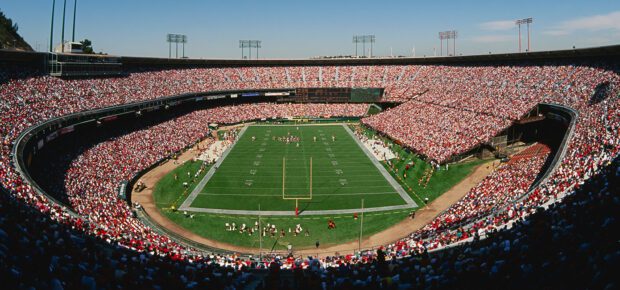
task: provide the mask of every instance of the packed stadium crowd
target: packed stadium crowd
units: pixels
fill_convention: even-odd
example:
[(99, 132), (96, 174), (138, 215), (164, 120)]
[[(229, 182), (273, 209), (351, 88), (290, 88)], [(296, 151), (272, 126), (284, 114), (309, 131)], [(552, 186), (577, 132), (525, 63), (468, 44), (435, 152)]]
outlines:
[(363, 119), (364, 124), (388, 135), (393, 139), (400, 141), (420, 154), (442, 163), (446, 161), (453, 155), (466, 152), (482, 143), (488, 141), (503, 130), (509, 127), (511, 123), (509, 120), (487, 115), (479, 114), (469, 111), (415, 101), (408, 102), (379, 114)]
[(88, 222), (96, 226), (92, 228), (90, 233), (110, 242), (121, 244), (135, 250), (157, 253), (173, 251), (181, 256), (185, 251), (166, 236), (158, 235), (132, 216), (132, 211), (125, 201), (115, 196), (120, 182), (129, 180), (140, 171), (161, 160), (210, 135), (209, 124), (214, 123), (226, 124), (269, 117), (297, 116), (292, 113), (301, 116), (362, 116), (365, 112), (368, 105), (360, 104), (348, 107), (344, 105), (310, 104), (273, 104), (265, 103), (218, 107), (193, 112), (174, 119), (150, 126), (139, 124), (129, 128), (123, 128), (119, 136), (103, 141), (97, 141), (82, 148), (76, 148), (64, 154), (55, 154), (46, 162), (53, 165), (51, 171), (61, 173), (64, 178), (51, 174), (44, 177), (52, 180), (46, 180), (46, 186), (59, 192), (49, 192), (56, 196), (68, 198), (69, 204), (80, 215), (88, 218)]
[(295, 289), (499, 289), (599, 289), (615, 289), (619, 286), (614, 265), (620, 262), (620, 248), (617, 243), (620, 233), (615, 230), (620, 224), (617, 213), (620, 208), (620, 201), (616, 188), (620, 187), (620, 164), (617, 158), (615, 163), (603, 169), (594, 177), (561, 202), (535, 209), (529, 217), (516, 219), (510, 229), (488, 231), (485, 240), (477, 235), (472, 238), (475, 242), (462, 244), (439, 251), (416, 251), (395, 260), (388, 249), (380, 249), (375, 253), (339, 257), (332, 267), (325, 267), (316, 260), (298, 261), (289, 280), (283, 279), (279, 265), (274, 265), (264, 280), (264, 289), (290, 288)]
[[(319, 283), (335, 287), (353, 279), (337, 277), (370, 277), (361, 283), (384, 283), (383, 259), (394, 275), (405, 269), (421, 274), (410, 283), (429, 285), (450, 271), (463, 271), (473, 265), (471, 261), (464, 262), (456, 269), (455, 255), (425, 260), (426, 251), (491, 233), (508, 223), (518, 230), (528, 231), (526, 217), (537, 212), (540, 206), (560, 199), (576, 190), (583, 194), (568, 198), (584, 200), (583, 204), (558, 206), (552, 208), (603, 206), (583, 192), (591, 177), (602, 178), (600, 172), (608, 169), (620, 150), (620, 78), (617, 68), (586, 65), (544, 65), (540, 66), (394, 66), (231, 68), (174, 70), (134, 73), (125, 78), (65, 80), (44, 76), (13, 78), (0, 85), (0, 132), (2, 139), (0, 158), (0, 182), (8, 195), (3, 194), (0, 238), (4, 247), (16, 252), (15, 257), (8, 257), (4, 250), (3, 273), (12, 273), (9, 282), (53, 286), (61, 282), (76, 285), (132, 285), (129, 276), (158, 281), (157, 273), (180, 273), (173, 281), (185, 286), (228, 281), (244, 278), (243, 267), (299, 268), (318, 269)], [(500, 168), (467, 196), (423, 229), (400, 241), (386, 246), (380, 254), (368, 251), (349, 256), (290, 260), (238, 261), (234, 255), (199, 255), (152, 230), (132, 216), (131, 208), (116, 196), (117, 184), (162, 158), (206, 136), (210, 122), (234, 123), (246, 120), (294, 116), (362, 116), (366, 111), (367, 105), (346, 105), (250, 104), (202, 110), (152, 126), (133, 130), (86, 148), (72, 158), (64, 180), (57, 180), (57, 195), (65, 195), (78, 216), (71, 215), (68, 209), (53, 203), (33, 189), (13, 167), (11, 151), (18, 135), (26, 128), (51, 118), (77, 112), (187, 92), (211, 90), (303, 86), (386, 86), (386, 101), (407, 101), (402, 105), (363, 121), (369, 125), (437, 160), (443, 160), (489, 138), (541, 102), (558, 104), (572, 108), (578, 112), (576, 127), (559, 167), (530, 194), (524, 196), (547, 155), (527, 158)], [(26, 281), (22, 279), (33, 266), (16, 261), (16, 256), (26, 260), (31, 254), (45, 262), (48, 270), (38, 280)], [(490, 269), (507, 270), (498, 263), (503, 255), (489, 257), (494, 264), (476, 268), (480, 275), (488, 275)], [(110, 254), (103, 249), (80, 255), (102, 246), (97, 240), (135, 251), (120, 251)], [(472, 249), (471, 260), (488, 259)], [(605, 195), (605, 187), (591, 189), (594, 194)], [(519, 239), (512, 235), (505, 243), (518, 243)], [(335, 272), (328, 267), (346, 267), (342, 272)], [(499, 195), (492, 187), (502, 182)], [(539, 218), (556, 213), (552, 212), (536, 214)], [(8, 235), (8, 233), (23, 233), (23, 238)], [(101, 275), (91, 269), (106, 269)], [(118, 265), (128, 263), (125, 268), (118, 271)], [(407, 262), (408, 268), (396, 266)], [(195, 269), (210, 269), (204, 272)]]
[(323, 117), (327, 118), (332, 117), (361, 117), (368, 111), (368, 104), (306, 104), (284, 103), (255, 103), (253, 104), (246, 104), (230, 106), (217, 107), (205, 110), (201, 114), (205, 118), (209, 118), (213, 122), (226, 124), (237, 123), (253, 120), (294, 117), (312, 117), (316, 118)]
[[(443, 231), (447, 229), (452, 229), (482, 217), (488, 216), (493, 212), (504, 206), (513, 202), (525, 194), (541, 170), (550, 151), (545, 151), (537, 155), (521, 158), (517, 156), (514, 162), (502, 164), (473, 188), (460, 200), (438, 216), (421, 229), (411, 234), (409, 238), (409, 246), (420, 251), (437, 248), (443, 245), (471, 237), (478, 229), (496, 225), (493, 221), (485, 221), (485, 223), (478, 223), (473, 227), (466, 229), (459, 227), (455, 232)], [(423, 240), (429, 237), (433, 239)]]

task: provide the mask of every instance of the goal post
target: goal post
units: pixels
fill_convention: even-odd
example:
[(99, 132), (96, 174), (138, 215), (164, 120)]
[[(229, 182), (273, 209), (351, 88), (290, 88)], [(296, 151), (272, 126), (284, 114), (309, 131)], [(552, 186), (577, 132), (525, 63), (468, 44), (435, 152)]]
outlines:
[(298, 195), (291, 195), (287, 196), (286, 191), (286, 157), (283, 157), (282, 170), (282, 200), (295, 200), (295, 215), (298, 216), (299, 214), (299, 200), (312, 200), (312, 188), (313, 178), (312, 161), (312, 157), (310, 157), (309, 164), (310, 169), (309, 178), (309, 193), (304, 196)]

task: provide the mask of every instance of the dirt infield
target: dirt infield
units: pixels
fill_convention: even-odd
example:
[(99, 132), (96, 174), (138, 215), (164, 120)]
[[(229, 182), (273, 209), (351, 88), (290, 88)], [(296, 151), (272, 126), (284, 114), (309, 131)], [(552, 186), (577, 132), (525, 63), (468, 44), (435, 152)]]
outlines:
[[(404, 237), (427, 224), (440, 213), (462, 198), (468, 191), (488, 175), (500, 161), (491, 161), (478, 166), (466, 178), (423, 208), (417, 211), (414, 219), (406, 219), (380, 232), (365, 238), (360, 244), (363, 249), (375, 248), (382, 245), (388, 244)], [(144, 174), (141, 178), (147, 188), (137, 193), (132, 188), (132, 202), (138, 202), (152, 219), (159, 224), (174, 233), (201, 244), (220, 249), (242, 253), (257, 253), (260, 249), (242, 247), (205, 238), (185, 229), (170, 220), (159, 211), (153, 199), (153, 189), (157, 182), (182, 163), (195, 157), (200, 154), (195, 150), (195, 146), (179, 156), (177, 162), (170, 160)], [(353, 241), (348, 243), (317, 249), (296, 250), (295, 254), (302, 255), (314, 255), (325, 256), (340, 253), (349, 253), (358, 249), (358, 241)], [(200, 146), (205, 144), (201, 141)]]

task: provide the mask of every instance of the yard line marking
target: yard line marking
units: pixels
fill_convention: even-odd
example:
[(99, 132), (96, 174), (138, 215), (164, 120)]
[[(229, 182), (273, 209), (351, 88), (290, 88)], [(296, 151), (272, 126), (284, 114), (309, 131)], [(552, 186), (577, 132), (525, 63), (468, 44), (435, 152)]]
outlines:
[[(242, 147), (237, 146), (240, 151), (235, 150), (235, 152), (250, 154), (250, 156), (257, 154), (260, 149), (261, 152), (267, 150), (266, 154), (262, 160), (260, 177), (249, 175), (248, 171), (254, 168), (246, 168), (241, 176), (235, 176), (234, 171), (232, 171), (218, 169), (218, 175), (225, 174), (227, 177), (230, 171), (230, 179), (234, 180), (233, 184), (243, 186), (243, 180), (251, 180), (248, 178), (255, 178), (252, 181), (252, 187), (256, 186), (256, 185), (269, 186), (269, 182), (263, 182), (271, 180), (269, 177), (270, 170), (264, 170), (263, 167), (267, 166), (267, 167), (271, 166), (269, 160), (271, 160), (276, 152), (283, 153), (284, 150), (291, 154), (295, 152), (306, 154), (316, 154), (323, 157), (324, 159), (318, 159), (322, 164), (321, 166), (329, 165), (335, 157), (335, 153), (341, 158), (347, 158), (347, 162), (337, 162), (344, 166), (340, 166), (348, 173), (340, 176), (333, 174), (333, 172), (324, 172), (327, 173), (332, 173), (332, 174), (326, 174), (322, 177), (327, 177), (331, 182), (321, 184), (327, 187), (324, 188), (337, 188), (341, 193), (332, 193), (316, 194), (319, 196), (352, 196), (375, 195), (379, 196), (382, 195), (398, 193), (399, 192), (392, 192), (395, 188), (386, 185), (378, 186), (340, 186), (344, 179), (348, 183), (347, 178), (358, 178), (363, 176), (355, 174), (357, 172), (362, 173), (366, 171), (356, 170), (356, 168), (367, 166), (374, 162), (371, 158), (362, 158), (359, 154), (355, 157), (351, 154), (347, 154), (348, 150), (338, 147), (332, 148), (328, 145), (332, 142), (326, 144), (305, 144), (309, 147), (300, 148), (302, 152), (295, 150), (289, 146), (278, 146), (272, 147), (270, 142), (267, 146), (261, 146), (267, 148), (258, 148), (254, 147), (253, 150), (243, 150)], [(353, 212), (374, 212), (399, 209), (404, 210), (415, 207), (415, 204), (405, 204), (407, 205), (389, 206), (379, 206), (374, 208), (356, 209), (328, 210), (307, 210), (302, 213), (302, 215), (335, 214), (341, 214)], [(232, 214), (237, 215), (242, 214), (255, 215), (258, 211), (230, 210), (222, 210), (211, 208), (198, 208), (189, 206), (186, 208), (190, 211), (195, 211), (205, 213), (209, 213)], [(246, 187), (229, 194), (220, 194), (223, 199), (225, 195), (233, 196), (237, 195), (240, 196), (264, 196), (268, 197), (270, 195), (255, 195), (256, 188), (253, 190)], [(339, 126), (345, 130), (354, 140), (342, 139), (341, 144), (348, 145), (354, 144), (354, 141), (359, 142), (349, 131), (346, 125), (341, 123), (333, 126)], [(280, 216), (289, 216), (295, 213), (291, 211), (263, 211), (264, 214)], [(232, 159), (230, 160), (235, 162), (244, 161), (241, 167), (251, 164), (252, 160), (251, 159), (246, 161), (240, 158), (236, 158), (231, 155)], [(374, 174), (372, 175), (365, 175), (361, 183), (365, 184), (371, 180), (373, 176), (381, 177), (381, 174), (378, 175)], [(237, 141), (243, 140), (242, 145), (246, 146), (246, 147), (251, 145), (246, 142), (248, 136), (245, 136), (246, 139), (241, 138), (241, 134), (239, 134)], [(303, 182), (302, 178), (307, 179), (307, 174), (306, 174), (299, 176), (290, 175), (290, 177), (294, 179), (298, 179)], [(379, 191), (384, 193), (366, 193), (357, 192), (363, 190), (366, 191), (366, 188), (371, 188), (370, 190)], [(199, 193), (210, 197), (219, 195), (215, 192), (207, 192), (203, 193)], [(307, 156), (303, 156), (297, 165), (302, 162), (307, 162)], [(342, 138), (343, 134), (339, 130), (335, 137)], [(323, 145), (327, 146), (334, 153), (326, 152), (326, 149)], [(204, 190), (208, 191), (212, 184), (210, 182), (208, 188), (204, 187), (200, 190)], [(346, 193), (346, 191), (356, 191), (356, 193)], [(267, 193), (273, 192), (270, 190), (263, 191)], [(216, 182), (218, 184), (223, 185), (226, 183)], [(230, 166), (225, 165), (224, 168), (230, 168)], [(247, 126), (242, 129), (246, 129), (252, 126)], [(295, 168), (291, 166), (291, 170), (295, 170)], [(263, 179), (265, 173), (267, 178)], [(243, 192), (247, 192), (250, 194), (243, 194)], [(307, 168), (305, 165), (304, 168), (307, 172)], [(226, 188), (235, 190), (227, 186)], [(273, 125), (265, 125), (269, 127)], [(252, 130), (249, 132), (256, 132)], [(306, 135), (309, 133), (305, 131)], [(377, 181), (380, 179), (374, 179)], [(272, 189), (270, 187), (266, 189)], [(280, 196), (278, 193), (276, 196)]]

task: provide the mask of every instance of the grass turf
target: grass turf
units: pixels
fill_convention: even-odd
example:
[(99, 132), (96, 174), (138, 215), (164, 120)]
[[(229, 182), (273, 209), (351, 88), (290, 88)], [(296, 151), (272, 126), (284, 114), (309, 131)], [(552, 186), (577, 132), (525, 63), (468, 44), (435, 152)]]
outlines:
[[(300, 210), (323, 210), (360, 208), (362, 198), (366, 207), (374, 207), (406, 204), (394, 188), (388, 183), (368, 157), (340, 124), (323, 126), (250, 126), (190, 206), (205, 208), (257, 210), (260, 203), (262, 210), (295, 210), (295, 201), (289, 198), (310, 198), (310, 159), (312, 159), (312, 199), (299, 201)], [(299, 147), (295, 141), (288, 144), (276, 139), (290, 135), (300, 138)], [(286, 167), (282, 158), (286, 158)], [(283, 178), (285, 185), (283, 194)]]
[[(196, 213), (194, 218), (188, 218), (181, 212), (171, 210), (172, 206), (178, 207), (201, 179), (206, 171), (195, 179), (187, 177), (187, 171), (192, 175), (201, 167), (202, 161), (188, 161), (178, 167), (160, 180), (155, 187), (153, 194), (156, 203), (161, 212), (171, 220), (183, 227), (206, 238), (246, 247), (259, 247), (259, 239), (257, 234), (251, 235), (225, 231), (224, 224), (234, 222), (238, 225), (245, 223), (252, 226), (257, 219), (257, 216), (243, 216)], [(351, 215), (330, 215), (326, 216), (294, 217), (269, 217), (263, 216), (261, 220), (264, 227), (268, 222), (286, 230), (285, 238), (272, 238), (268, 237), (263, 240), (263, 249), (285, 250), (289, 243), (293, 245), (293, 249), (312, 248), (317, 240), (322, 244), (318, 251), (325, 246), (354, 241), (359, 237), (359, 227), (360, 219), (354, 220)], [(392, 148), (401, 158), (393, 160), (395, 171), (387, 164), (382, 162), (392, 175), (401, 177), (400, 184), (409, 187), (415, 192), (410, 194), (419, 205), (423, 204), (422, 200), (428, 197), (430, 202), (460, 181), (472, 171), (474, 167), (484, 162), (480, 160), (450, 165), (449, 170), (435, 171), (426, 187), (418, 184), (418, 180), (431, 165), (395, 144)], [(381, 231), (406, 218), (408, 211), (386, 211), (388, 212), (368, 213), (364, 215), (364, 238)], [(296, 224), (301, 224), (304, 229), (309, 229), (310, 237), (303, 235), (294, 236), (288, 233), (288, 227), (294, 229)], [(416, 162), (414, 168), (409, 170), (407, 179), (401, 179), (406, 164), (410, 161)], [(337, 230), (326, 230), (328, 219), (333, 219), (337, 224)], [(374, 135), (374, 131), (366, 130), (365, 134)], [(189, 182), (188, 188), (183, 186), (183, 182)], [(175, 173), (179, 179), (174, 179)]]
[[(440, 166), (440, 170), (434, 170), (428, 182), (420, 181), (425, 174), (431, 170), (432, 165), (422, 159), (416, 154), (407, 149), (400, 146), (388, 138), (377, 135), (374, 131), (367, 128), (355, 125), (357, 126), (351, 126), (351, 130), (362, 130), (365, 135), (371, 138), (382, 140), (390, 146), (397, 158), (390, 160), (392, 167), (385, 161), (380, 162), (386, 169), (401, 185), (409, 194), (416, 203), (420, 206), (432, 201), (451, 188), (462, 180), (473, 171), (475, 167), (489, 161), (477, 159), (470, 161), (460, 163), (450, 164), (447, 170), (445, 166)], [(415, 164), (406, 170), (406, 166), (411, 163)], [(403, 177), (405, 172), (407, 173), (407, 178)]]
[[(258, 235), (241, 234), (237, 231), (233, 232), (225, 230), (225, 223), (235, 223), (239, 226), (244, 223), (251, 226), (258, 220), (258, 216), (244, 216), (195, 213), (193, 218), (189, 218), (182, 212), (172, 210), (173, 205), (176, 209), (198, 183), (186, 175), (188, 171), (192, 176), (200, 168), (202, 161), (194, 162), (190, 160), (181, 165), (165, 176), (156, 184), (153, 194), (154, 199), (160, 211), (172, 221), (193, 232), (207, 238), (241, 246), (258, 248), (260, 244)], [(286, 250), (288, 244), (293, 245), (294, 249), (313, 247), (318, 240), (321, 245), (318, 251), (323, 247), (354, 240), (359, 237), (361, 215), (357, 220), (351, 215), (328, 215), (324, 216), (298, 217), (261, 217), (261, 225), (274, 224), (280, 229), (285, 229), (286, 236), (273, 238), (266, 236), (263, 241), (263, 249)], [(402, 220), (409, 214), (408, 210), (371, 213), (364, 214), (364, 227), (363, 238), (376, 233)], [(309, 237), (303, 234), (295, 236), (288, 232), (288, 228), (294, 229), (296, 224), (301, 224), (305, 231), (309, 230)], [(337, 230), (327, 230), (327, 222), (330, 218), (337, 223)], [(196, 180), (200, 180), (204, 174), (204, 171)], [(183, 186), (184, 181), (189, 183), (188, 187)]]

